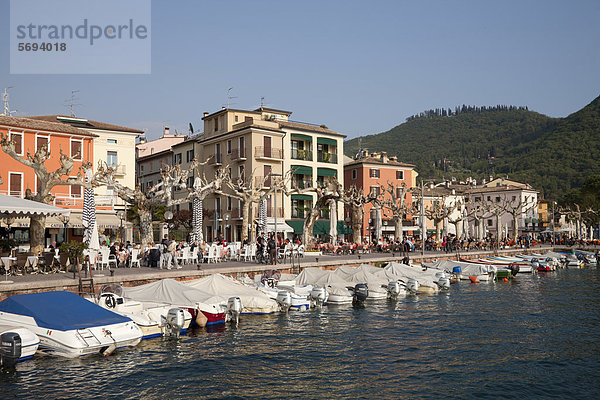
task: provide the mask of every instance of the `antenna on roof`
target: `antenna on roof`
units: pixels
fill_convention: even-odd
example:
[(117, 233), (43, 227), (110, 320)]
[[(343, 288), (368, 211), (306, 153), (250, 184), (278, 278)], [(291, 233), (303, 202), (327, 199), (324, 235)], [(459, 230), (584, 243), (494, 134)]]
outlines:
[(70, 117), (75, 117), (74, 108), (76, 106), (82, 105), (79, 103), (75, 103), (76, 98), (75, 93), (79, 93), (79, 90), (72, 90), (70, 99), (65, 99), (65, 104), (68, 108), (70, 112)]
[(264, 104), (264, 101), (265, 97), (263, 96), (261, 96), (260, 101), (260, 108), (263, 108)]
[(234, 87), (229, 87), (227, 91), (227, 109), (229, 109), (231, 104), (231, 99), (234, 99), (238, 97), (234, 96), (231, 96), (230, 93), (233, 88)]
[(15, 88), (12, 86), (4, 88), (3, 99), (4, 108), (3, 115), (7, 116), (11, 116), (12, 113), (16, 113), (16, 109), (15, 111), (10, 111), (8, 89)]

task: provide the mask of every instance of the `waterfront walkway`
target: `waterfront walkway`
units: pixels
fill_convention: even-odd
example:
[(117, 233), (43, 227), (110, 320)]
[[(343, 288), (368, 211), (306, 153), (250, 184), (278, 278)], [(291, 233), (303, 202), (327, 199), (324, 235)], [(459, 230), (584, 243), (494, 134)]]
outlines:
[[(308, 267), (336, 268), (342, 265), (356, 266), (362, 263), (374, 264), (395, 261), (400, 262), (403, 257), (401, 253), (369, 253), (357, 255), (331, 255), (309, 256), (294, 260), (294, 265), (288, 260), (275, 266), (260, 264), (255, 262), (229, 261), (214, 263), (188, 264), (179, 269), (166, 270), (146, 267), (136, 268), (116, 268), (93, 271), (94, 282), (97, 287), (109, 283), (116, 283), (128, 286), (134, 286), (166, 278), (185, 280), (218, 273), (236, 276), (246, 274), (252, 276), (267, 269), (277, 269), (287, 272), (296, 272)], [(77, 291), (79, 282), (77, 274), (70, 273), (40, 274), (17, 276), (8, 276), (8, 280), (13, 283), (0, 283), (0, 299), (12, 294), (56, 290), (64, 290)], [(411, 261), (417, 263), (438, 259), (477, 258), (495, 254), (495, 251), (474, 251), (458, 253), (451, 253), (428, 251), (422, 257), (420, 253), (410, 253)], [(523, 249), (517, 248), (497, 251), (497, 254), (544, 253), (551, 250), (551, 246), (538, 246), (530, 249)], [(1, 281), (6, 278), (0, 277)]]

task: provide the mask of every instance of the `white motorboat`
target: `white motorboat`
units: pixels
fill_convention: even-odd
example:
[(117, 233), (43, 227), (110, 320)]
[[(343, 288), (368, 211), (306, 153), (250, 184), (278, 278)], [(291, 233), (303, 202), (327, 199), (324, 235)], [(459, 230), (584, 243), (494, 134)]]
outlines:
[(314, 290), (320, 288), (326, 290), (328, 295), (327, 304), (351, 304), (353, 300), (353, 293), (347, 287), (354, 287), (354, 284), (345, 280), (339, 276), (334, 274), (334, 271), (328, 270), (323, 270), (317, 267), (310, 267), (304, 269), (295, 279), (296, 285), (312, 285)]
[(24, 327), (36, 334), (40, 340), (39, 351), (49, 354), (70, 357), (76, 357), (96, 353), (107, 355), (118, 348), (137, 345), (142, 337), (142, 331), (131, 319), (105, 309), (71, 292), (59, 291), (17, 295), (11, 296), (0, 302), (0, 324)]
[(436, 260), (438, 261), (423, 263), (422, 265), (428, 268), (432, 268), (442, 270), (460, 280), (471, 280), (471, 276), (477, 281), (484, 282), (493, 281), (496, 269), (494, 266), (475, 263), (470, 263), (462, 261), (446, 260)]
[[(142, 339), (148, 339), (163, 336), (178, 336), (185, 333), (189, 327), (193, 316), (186, 310), (172, 307), (171, 305), (161, 305), (145, 304), (141, 302), (133, 300), (125, 299), (121, 296), (120, 286), (115, 286), (111, 285), (112, 292), (102, 291), (98, 297), (87, 299), (94, 302), (102, 307), (129, 318), (138, 325), (143, 334)], [(171, 310), (180, 310), (183, 314), (183, 324), (179, 326), (176, 318), (171, 319), (179, 313)]]
[(368, 289), (368, 294), (367, 299), (385, 299), (388, 297), (387, 286), (390, 280), (385, 277), (383, 269), (362, 263), (359, 267), (340, 266), (333, 273), (348, 282), (352, 282), (352, 286), (359, 283), (363, 283), (367, 285)]
[[(260, 291), (264, 293), (279, 304), (281, 308), (286, 308), (290, 310), (303, 311), (310, 309), (310, 301), (308, 295), (299, 295), (292, 291), (279, 286), (277, 281), (272, 278), (267, 278), (263, 284), (260, 280), (253, 285)], [(284, 291), (289, 293), (289, 307), (281, 301), (283, 295), (287, 302), (287, 297), (279, 292)]]
[[(424, 271), (421, 266), (401, 264), (394, 262), (389, 262), (384, 269), (387, 273), (389, 278), (399, 280), (405, 283), (410, 292), (414, 292), (420, 294), (429, 294), (438, 293), (441, 287), (449, 286), (449, 279), (441, 276), (436, 277), (436, 274), (443, 271), (432, 268), (428, 268)], [(415, 281), (419, 284), (416, 284), (411, 281)]]
[[(20, 362), (32, 358), (38, 349), (40, 342), (40, 340), (37, 335), (30, 330), (19, 326), (4, 325), (0, 325), (0, 366), (11, 366), (18, 362)], [(18, 339), (14, 336), (17, 335)]]

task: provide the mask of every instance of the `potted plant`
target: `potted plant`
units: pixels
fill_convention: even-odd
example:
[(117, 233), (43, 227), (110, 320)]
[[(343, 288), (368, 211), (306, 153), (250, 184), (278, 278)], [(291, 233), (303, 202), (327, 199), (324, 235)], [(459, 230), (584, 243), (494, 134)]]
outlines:
[(60, 245), (60, 252), (66, 252), (68, 255), (70, 263), (74, 266), (79, 263), (83, 262), (83, 251), (88, 248), (87, 244), (82, 242), (74, 241), (69, 242), (65, 242)]

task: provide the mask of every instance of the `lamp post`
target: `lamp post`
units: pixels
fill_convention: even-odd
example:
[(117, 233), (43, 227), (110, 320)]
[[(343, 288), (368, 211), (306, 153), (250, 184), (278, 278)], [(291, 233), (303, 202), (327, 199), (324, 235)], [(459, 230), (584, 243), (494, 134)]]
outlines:
[[(278, 251), (277, 229), (277, 184), (278, 183), (274, 182), (271, 184), (275, 184), (274, 191), (274, 226), (275, 252), (275, 263), (276, 263)], [(272, 177), (282, 177), (282, 174), (274, 173), (271, 174)]]
[(69, 215), (62, 215), (60, 218), (61, 222), (63, 223), (64, 229), (64, 238), (63, 242), (67, 242), (67, 225), (70, 220), (70, 219)]
[(552, 243), (554, 247), (556, 243), (555, 238), (555, 206), (556, 202), (554, 200), (552, 203), (552, 236), (553, 238)]
[(124, 211), (119, 211), (117, 214), (117, 215), (120, 220), (120, 228), (121, 242), (124, 242), (124, 221), (126, 216)]

